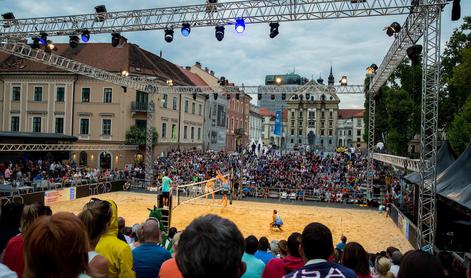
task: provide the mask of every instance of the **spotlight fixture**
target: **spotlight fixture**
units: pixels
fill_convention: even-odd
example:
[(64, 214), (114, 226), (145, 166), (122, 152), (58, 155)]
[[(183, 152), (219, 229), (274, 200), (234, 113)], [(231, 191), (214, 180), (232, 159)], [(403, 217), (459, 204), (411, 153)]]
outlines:
[(283, 78), (279, 76), (278, 75), (275, 79), (275, 84), (278, 85), (282, 85), (283, 81)]
[(41, 44), (46, 45), (47, 45), (47, 35), (48, 37), (47, 33), (42, 32), (41, 34), (40, 32), (40, 36), (39, 40)]
[(395, 22), (394, 22), (389, 26), (385, 27), (386, 33), (389, 37), (393, 36), (394, 34), (399, 33), (401, 29), (401, 25), (399, 23)]
[(74, 35), (75, 36), (70, 36), (69, 39), (69, 45), (71, 48), (75, 48), (79, 45), (80, 41), (79, 37)]
[(32, 37), (32, 41), (31, 48), (34, 49), (38, 49), (40, 46), (40, 39), (36, 37), (34, 37), (33, 39)]
[(344, 77), (343, 75), (340, 81), (340, 85), (343, 86), (347, 86), (348, 82), (347, 76), (344, 75)]
[(185, 37), (188, 37), (189, 36), (191, 31), (191, 27), (189, 23), (183, 23), (182, 26), (181, 30), (181, 34)]
[(286, 95), (287, 94), (283, 93), (282, 92), (281, 97), (282, 100), (286, 100)]
[(452, 13), (451, 20), (454, 21), (458, 21), (461, 17), (461, 11), (460, 0), (453, 0), (452, 9)]
[(206, 3), (206, 12), (208, 13), (212, 13), (217, 12), (217, 8), (216, 3), (217, 5), (217, 0), (207, 0)]
[(373, 64), (367, 68), (367, 74), (370, 75), (374, 75), (376, 72), (378, 68), (379, 67), (375, 64)]
[(216, 26), (215, 29), (215, 34), (216, 38), (218, 41), (222, 41), (224, 38), (224, 30), (225, 30), (224, 26)]
[(275, 94), (271, 94), (270, 98), (272, 99), (270, 100), (275, 100), (276, 97)]
[(221, 76), (219, 80), (218, 79), (218, 84), (221, 86), (225, 86), (228, 82), (224, 76)]
[(192, 97), (193, 95), (193, 100), (196, 100), (197, 99), (197, 95), (198, 94), (194, 93), (193, 93)]
[(96, 14), (95, 21), (99, 22), (103, 22), (106, 18), (106, 16), (107, 10), (105, 5), (99, 5), (95, 7)]
[(87, 30), (86, 30), (82, 32), (81, 37), (82, 42), (86, 43), (87, 42), (89, 41), (90, 37), (90, 32)]
[(127, 39), (123, 36), (122, 36), (118, 33), (112, 33), (112, 43), (111, 41), (112, 46), (117, 48), (121, 48), (127, 43)]
[(422, 45), (412, 45), (414, 46), (409, 47), (406, 51), (408, 58), (410, 59), (413, 66), (418, 65), (420, 62), (420, 55), (422, 51)]
[(273, 22), (269, 24), (270, 28), (270, 38), (275, 38), (279, 33), (279, 23), (275, 22)]
[(167, 29), (163, 32), (165, 32), (165, 40), (167, 43), (171, 43), (173, 40), (174, 31), (171, 29)]
[(170, 79), (166, 81), (166, 84), (169, 86), (173, 86), (173, 80)]
[(214, 100), (217, 100), (218, 98), (218, 94), (216, 93), (213, 94)]
[(123, 77), (125, 77), (129, 76), (129, 72), (126, 70), (124, 69), (120, 71), (120, 75)]
[(260, 100), (262, 99), (262, 94), (257, 94), (257, 99)]
[(51, 52), (53, 49), (54, 51), (57, 50), (57, 47), (53, 44), (51, 40), (47, 40), (46, 45), (45, 51), (47, 52)]
[(8, 12), (4, 14), (2, 14), (3, 21), (4, 19), (4, 23), (3, 27), (5, 28), (8, 28), (12, 26), (12, 25), (16, 23), (15, 17), (13, 13), (12, 12)]
[(245, 22), (243, 18), (237, 18), (235, 24), (235, 29), (237, 33), (243, 33), (245, 30)]

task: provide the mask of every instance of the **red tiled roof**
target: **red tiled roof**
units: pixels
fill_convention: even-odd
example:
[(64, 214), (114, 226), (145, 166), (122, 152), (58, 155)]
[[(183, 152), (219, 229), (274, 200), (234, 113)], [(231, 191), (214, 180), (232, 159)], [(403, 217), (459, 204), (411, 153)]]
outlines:
[[(171, 79), (177, 85), (193, 85), (188, 77), (181, 72), (178, 66), (152, 53), (145, 50), (134, 44), (127, 44), (122, 48), (113, 48), (110, 43), (93, 43), (81, 44), (74, 48), (70, 48), (68, 44), (55, 44), (58, 49), (54, 53), (94, 67), (102, 69), (111, 72), (119, 72), (125, 68), (132, 74), (137, 74), (154, 76), (163, 81)], [(0, 73), (11, 72), (20, 72), (24, 73), (39, 72), (65, 72), (64, 70), (7, 54), (0, 53)]]
[(183, 73), (192, 83), (192, 85), (197, 86), (208, 86), (208, 84), (196, 74), (193, 73), (189, 70), (185, 69), (184, 67), (180, 67), (180, 69)]
[(363, 109), (339, 109), (338, 112), (338, 119), (348, 119), (352, 118), (363, 117)]
[(268, 116), (275, 116), (275, 113), (274, 113), (270, 111), (266, 108), (265, 107), (261, 107), (259, 111), (259, 114), (265, 117)]

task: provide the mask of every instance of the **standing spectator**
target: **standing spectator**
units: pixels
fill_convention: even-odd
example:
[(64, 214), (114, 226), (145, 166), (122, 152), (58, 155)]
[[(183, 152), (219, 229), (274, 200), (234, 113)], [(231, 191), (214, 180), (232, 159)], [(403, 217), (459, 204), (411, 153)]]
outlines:
[(126, 229), (125, 223), (125, 219), (122, 217), (118, 217), (118, 235), (117, 237), (124, 242), (131, 245), (132, 241), (130, 237), (125, 235), (125, 227)]
[[(175, 258), (171, 258), (163, 263), (160, 270), (158, 278), (183, 278), (182, 274), (178, 268)], [(177, 232), (179, 233), (176, 233), (173, 239), (173, 251), (172, 255), (176, 255), (178, 251), (178, 245), (181, 234), (181, 232)]]
[(255, 253), (255, 257), (256, 257), (264, 262), (265, 265), (272, 259), (276, 257), (267, 251), (269, 251), (269, 243), (267, 238), (263, 236), (263, 237), (260, 238), (259, 243), (258, 249)]
[(334, 253), (333, 243), (331, 231), (327, 227), (320, 223), (311, 223), (304, 228), (302, 235), (302, 241), (300, 249), (300, 253), (304, 259), (305, 263), (304, 267), (285, 276), (287, 278), (302, 278), (318, 277), (316, 278), (332, 277), (339, 276), (337, 277), (354, 278), (358, 276), (350, 269), (336, 263), (332, 263), (328, 262), (329, 257)]
[(347, 237), (343, 235), (341, 236), (341, 240), (336, 246), (336, 248), (343, 252), (346, 245), (347, 239)]
[(237, 278), (241, 277), (247, 268), (242, 261), (242, 256), (244, 252), (244, 240), (241, 233), (233, 222), (215, 215), (207, 215), (198, 218), (192, 221), (188, 227), (182, 232), (178, 246), (178, 251), (176, 255), (176, 260), (178, 267), (185, 278), (216, 278), (220, 277)]
[(95, 250), (97, 243), (102, 235), (107, 232), (112, 215), (110, 204), (108, 202), (100, 200), (92, 201), (86, 204), (81, 213), (80, 211), (79, 217), (85, 226), (89, 240), (88, 255), (88, 265), (87, 274), (95, 278), (104, 278), (108, 277), (108, 262), (106, 258), (98, 254)]
[(165, 173), (164, 176), (162, 179), (162, 193), (163, 199), (162, 197), (163, 204), (163, 208), (166, 209), (167, 209), (169, 205), (169, 201), (171, 189), (171, 183), (173, 183), (173, 180), (169, 178)]
[(13, 237), (20, 233), (20, 224), (23, 207), (23, 204), (12, 203), (8, 203), (2, 207), (0, 218), (0, 254), (2, 253), (8, 241)]
[(4, 252), (3, 263), (12, 270), (16, 272), (19, 278), (23, 277), (23, 272), (25, 267), (24, 254), (23, 249), (24, 251), (24, 236), (28, 231), (29, 228), (36, 219), (41, 216), (46, 215), (51, 215), (52, 213), (51, 209), (48, 207), (38, 203), (33, 203), (35, 204), (27, 205), (23, 208), (21, 220), (21, 233), (15, 236), (9, 240), (5, 248)]
[(159, 221), (155, 218), (149, 218), (144, 223), (142, 227), (143, 241), (141, 245), (132, 251), (134, 260), (134, 269), (136, 273), (136, 277), (138, 278), (157, 277), (159, 273), (162, 263), (171, 258), (171, 254), (159, 244), (161, 236), (159, 227), (160, 227)]
[(255, 236), (251, 235), (245, 239), (245, 252), (241, 260), (246, 263), (246, 271), (242, 278), (261, 278), (262, 274), (265, 267), (265, 263), (261, 260), (256, 257), (255, 254), (257, 250), (259, 243)]
[(132, 253), (129, 245), (118, 238), (118, 209), (115, 202), (111, 200), (105, 200), (110, 204), (112, 212), (111, 221), (107, 232), (101, 236), (96, 247), (96, 252), (105, 257), (108, 261), (108, 277), (113, 278), (117, 277), (122, 278), (132, 278), (136, 276), (133, 270), (133, 262)]
[(50, 216), (43, 216), (37, 219), (29, 228), (24, 235), (25, 264), (24, 276), (30, 278), (52, 277), (56, 278), (85, 277), (90, 277), (80, 274), (86, 271), (88, 264), (88, 243), (87, 234), (84, 226), (80, 219), (72, 213), (60, 212)]
[(437, 258), (423, 251), (419, 250), (413, 250), (415, 251), (410, 251), (405, 254), (402, 260), (398, 275), (398, 278), (414, 278), (418, 277), (437, 278), (441, 278), (445, 277), (443, 270)]
[(177, 233), (177, 229), (175, 227), (171, 227), (168, 232), (168, 236), (167, 237), (163, 239), (163, 247), (168, 251), (171, 253), (172, 253), (173, 239), (174, 235)]
[(368, 255), (363, 246), (358, 243), (354, 242), (349, 242), (351, 243), (346, 244), (341, 261), (344, 266), (349, 268), (355, 271), (358, 277), (359, 278), (371, 278), (368, 259)]
[(269, 261), (265, 268), (263, 272), (262, 278), (280, 278), (287, 274), (304, 266), (304, 261), (301, 257), (299, 253), (299, 248), (302, 238), (301, 240), (302, 234), (294, 232), (296, 233), (292, 233), (288, 239), (287, 246), (287, 256), (280, 259), (276, 258)]
[(394, 277), (397, 277), (399, 272), (400, 266), (402, 259), (402, 255), (400, 251), (399, 250), (392, 252), (391, 260), (392, 264), (390, 270), (391, 273), (393, 273)]

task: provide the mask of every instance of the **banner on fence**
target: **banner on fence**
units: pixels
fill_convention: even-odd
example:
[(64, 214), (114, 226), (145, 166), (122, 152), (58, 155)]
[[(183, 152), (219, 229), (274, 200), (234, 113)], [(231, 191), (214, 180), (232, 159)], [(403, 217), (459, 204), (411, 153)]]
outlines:
[(409, 222), (407, 218), (404, 218), (403, 221), (403, 230), (402, 228), (403, 233), (408, 241), (409, 239)]
[(64, 201), (75, 200), (76, 198), (76, 188), (74, 187), (70, 187), (66, 188), (55, 190), (46, 191), (44, 194), (44, 203), (45, 205), (49, 205), (58, 202)]

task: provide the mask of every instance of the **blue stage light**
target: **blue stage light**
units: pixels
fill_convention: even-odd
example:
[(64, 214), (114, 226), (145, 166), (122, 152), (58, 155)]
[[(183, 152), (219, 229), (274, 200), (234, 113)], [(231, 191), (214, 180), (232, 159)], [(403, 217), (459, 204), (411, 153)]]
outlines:
[(90, 34), (89, 31), (83, 31), (81, 35), (81, 38), (82, 42), (86, 43), (87, 42), (88, 42), (90, 38)]
[(238, 18), (236, 19), (235, 28), (236, 32), (240, 33), (244, 32), (245, 28), (245, 22), (243, 18)]
[(184, 37), (188, 37), (190, 35), (191, 29), (190, 24), (186, 23), (184, 23), (183, 25), (182, 23), (181, 33)]
[(47, 45), (47, 34), (45, 33), (41, 33), (39, 39), (39, 41), (42, 43), (40, 44)]

